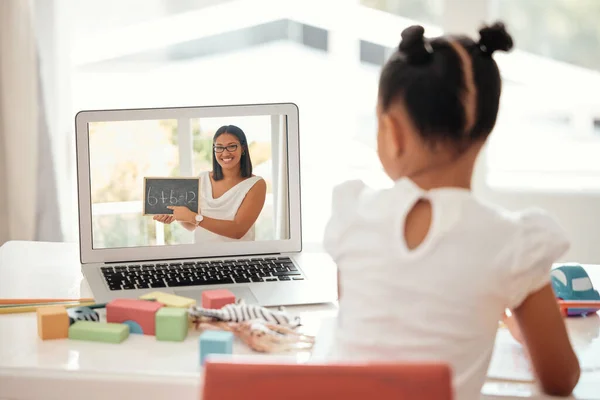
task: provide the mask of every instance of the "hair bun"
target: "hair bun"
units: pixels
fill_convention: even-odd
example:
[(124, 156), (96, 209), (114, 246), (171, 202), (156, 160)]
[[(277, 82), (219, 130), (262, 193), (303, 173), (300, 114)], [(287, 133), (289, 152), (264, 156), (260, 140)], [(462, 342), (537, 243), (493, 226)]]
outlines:
[(507, 32), (503, 23), (501, 22), (497, 22), (490, 26), (485, 26), (479, 30), (480, 38), (478, 43), (482, 51), (490, 55), (497, 50), (508, 51), (512, 49), (513, 45), (513, 40), (509, 33)]
[(406, 55), (409, 64), (423, 64), (431, 60), (431, 54), (425, 46), (424, 29), (421, 25), (413, 25), (403, 30), (401, 35), (402, 39), (398, 48), (400, 52)]

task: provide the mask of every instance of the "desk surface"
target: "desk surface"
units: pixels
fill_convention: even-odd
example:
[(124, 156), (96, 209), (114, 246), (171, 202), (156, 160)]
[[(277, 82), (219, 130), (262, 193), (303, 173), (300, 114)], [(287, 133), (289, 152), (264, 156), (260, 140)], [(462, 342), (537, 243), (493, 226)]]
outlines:
[[(85, 393), (86, 399), (124, 398), (183, 399), (198, 399), (202, 371), (198, 364), (198, 332), (191, 332), (183, 343), (160, 342), (150, 336), (132, 335), (125, 343), (117, 345), (67, 340), (42, 341), (38, 340), (35, 313), (0, 315), (0, 399), (65, 399), (65, 389), (77, 399), (76, 392)], [(28, 242), (9, 242), (0, 248), (0, 298), (31, 297), (92, 297), (81, 274), (76, 244)], [(310, 306), (287, 307), (290, 312), (300, 315), (304, 325), (303, 332), (319, 336), (315, 352), (324, 344), (322, 331), (337, 315), (337, 307), (334, 303)], [(573, 343), (600, 357), (600, 318), (569, 318), (568, 325)], [(482, 391), (486, 399), (522, 398), (542, 398), (534, 383), (494, 380), (488, 379)], [(578, 399), (600, 399), (600, 370), (583, 373), (573, 396)], [(298, 351), (274, 355), (260, 355), (253, 353), (243, 344), (237, 342), (234, 346), (235, 357), (274, 358), (289, 362), (307, 362), (311, 357), (310, 351)], [(597, 271), (591, 270), (590, 275), (595, 285), (600, 284), (600, 266)]]

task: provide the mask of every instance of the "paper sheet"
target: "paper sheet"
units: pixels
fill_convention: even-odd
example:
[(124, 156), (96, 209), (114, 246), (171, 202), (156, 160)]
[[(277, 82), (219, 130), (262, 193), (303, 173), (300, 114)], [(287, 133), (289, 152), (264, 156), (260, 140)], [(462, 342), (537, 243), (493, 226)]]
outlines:
[[(500, 328), (497, 333), (495, 345), (492, 358), (487, 374), (487, 378), (509, 381), (533, 382), (535, 378), (528, 358), (523, 347), (513, 339), (508, 330), (504, 328)], [(600, 372), (600, 339), (596, 339), (590, 343), (585, 344), (581, 343), (573, 343), (574, 349), (579, 360), (582, 373), (596, 372)], [(335, 318), (323, 320), (311, 357), (311, 361), (322, 361), (327, 359), (326, 355), (333, 342), (333, 329), (335, 322)]]
[[(499, 329), (496, 339), (495, 346), (491, 362), (487, 374), (488, 378), (515, 381), (533, 382), (535, 379), (530, 363), (522, 346), (514, 340), (507, 329)], [(596, 342), (587, 345), (577, 344), (572, 345), (579, 360), (581, 371), (584, 373), (600, 371), (600, 343)]]
[(487, 374), (488, 378), (505, 380), (520, 381), (534, 381), (534, 376), (529, 362), (522, 346), (514, 340), (507, 329), (499, 329), (496, 338), (492, 359)]

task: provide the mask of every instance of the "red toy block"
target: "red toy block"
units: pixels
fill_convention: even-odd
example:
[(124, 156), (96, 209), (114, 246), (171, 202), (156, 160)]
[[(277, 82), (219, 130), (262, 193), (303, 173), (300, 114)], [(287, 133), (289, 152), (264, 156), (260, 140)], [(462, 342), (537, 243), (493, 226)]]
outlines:
[(155, 335), (155, 314), (163, 305), (157, 302), (144, 300), (132, 299), (117, 299), (108, 303), (106, 307), (106, 314), (107, 322), (112, 323), (128, 323), (135, 322), (141, 329), (143, 334), (148, 335)]
[(212, 309), (219, 309), (228, 304), (235, 303), (235, 295), (231, 291), (224, 289), (219, 290), (210, 290), (202, 292), (202, 307)]

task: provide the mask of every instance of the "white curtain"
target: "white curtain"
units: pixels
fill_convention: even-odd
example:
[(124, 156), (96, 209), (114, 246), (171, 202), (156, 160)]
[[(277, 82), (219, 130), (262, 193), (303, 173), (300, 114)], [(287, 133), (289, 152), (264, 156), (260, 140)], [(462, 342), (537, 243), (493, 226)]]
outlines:
[(33, 20), (32, 3), (24, 0), (1, 0), (0, 5), (0, 245), (9, 240), (41, 240), (56, 241), (62, 238), (50, 139), (42, 92), (42, 86)]

